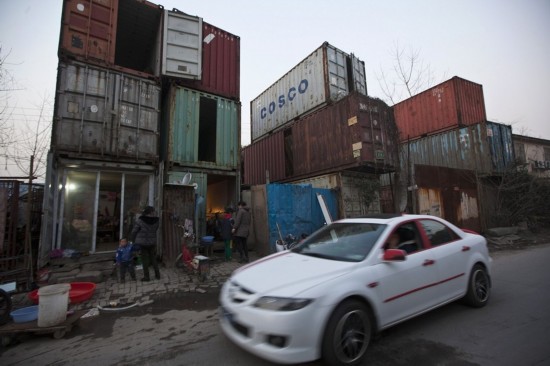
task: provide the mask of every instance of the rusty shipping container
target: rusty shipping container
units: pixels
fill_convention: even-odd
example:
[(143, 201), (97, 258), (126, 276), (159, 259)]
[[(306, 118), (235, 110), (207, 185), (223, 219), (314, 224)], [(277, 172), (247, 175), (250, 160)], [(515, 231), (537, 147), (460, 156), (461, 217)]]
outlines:
[(511, 126), (492, 122), (484, 122), (431, 135), (401, 144), (401, 164), (404, 170), (407, 163), (437, 166), (475, 171), (481, 174), (491, 174), (504, 172), (515, 160), (512, 138)]
[(59, 48), (60, 53), (68, 53), (86, 60), (106, 65), (114, 64), (117, 28), (118, 6), (118, 0), (65, 0), (63, 6), (62, 25)]
[(102, 68), (76, 62), (59, 62), (52, 139), (52, 147), (57, 153), (81, 158), (89, 157), (95, 159), (134, 161), (149, 163), (158, 161), (158, 141), (160, 88), (155, 82)]
[(232, 34), (204, 21), (202, 23), (202, 69), (201, 78), (196, 80), (186, 79), (180, 79), (179, 83), (184, 86), (208, 93), (217, 95), (234, 100), (240, 100), (240, 37)]
[(401, 102), (393, 105), (395, 120), (400, 132), (400, 142), (455, 128), (467, 126), (486, 121), (486, 112), (482, 85), (461, 78), (455, 77)]
[(210, 94), (178, 86), (172, 85), (164, 103), (164, 120), (162, 137), (163, 155), (164, 159), (173, 165), (192, 166), (213, 169), (235, 170), (239, 167), (240, 106), (238, 102)]
[(437, 216), (443, 218), (460, 227), (469, 229), (481, 232), (480, 211), (478, 193), (475, 173), (471, 171), (441, 167), (434, 167), (419, 164), (414, 166), (414, 176), (415, 182), (419, 189), (416, 192), (418, 199), (418, 212), (421, 214), (427, 214)]
[(309, 114), (289, 124), (285, 128), (254, 142), (243, 151), (245, 184), (266, 184), (266, 169), (271, 182), (296, 180), (341, 170), (353, 170), (365, 172), (381, 172), (393, 170), (397, 163), (397, 143), (391, 109), (384, 102), (356, 93), (352, 93), (343, 99)]
[(242, 149), (243, 183), (247, 185), (252, 185), (265, 184), (269, 182), (277, 182), (285, 179), (287, 176), (285, 161), (285, 152), (284, 135), (283, 131), (279, 131), (270, 135), (247, 146)]
[(165, 10), (162, 6), (143, 0), (64, 0), (59, 49), (59, 55), (62, 60), (71, 59), (104, 67), (146, 78), (155, 78), (161, 76), (168, 76), (195, 79), (201, 79), (202, 43), (202, 18), (185, 14), (175, 9), (171, 11)]
[(316, 109), (337, 101), (345, 97), (352, 92), (367, 95), (364, 63), (352, 54), (350, 55), (325, 42), (322, 46), (317, 49), (252, 101), (250, 106), (251, 120), (251, 140), (254, 141), (275, 130), (292, 120)]

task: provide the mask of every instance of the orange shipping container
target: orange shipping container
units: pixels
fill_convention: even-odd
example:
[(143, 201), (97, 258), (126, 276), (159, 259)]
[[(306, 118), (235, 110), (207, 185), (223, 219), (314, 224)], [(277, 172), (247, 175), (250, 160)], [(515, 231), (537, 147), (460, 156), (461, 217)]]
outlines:
[(395, 122), (398, 128), (400, 141), (404, 141), (459, 127), (472, 125), (486, 121), (486, 112), (482, 85), (461, 78), (455, 77), (401, 102), (393, 105)]

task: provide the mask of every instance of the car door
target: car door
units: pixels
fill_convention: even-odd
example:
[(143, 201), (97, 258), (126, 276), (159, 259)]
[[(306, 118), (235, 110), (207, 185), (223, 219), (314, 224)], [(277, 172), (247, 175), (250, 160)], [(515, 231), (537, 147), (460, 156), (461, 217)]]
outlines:
[(463, 294), (466, 288), (468, 274), (466, 269), (470, 249), (463, 239), (449, 227), (442, 222), (431, 219), (423, 219), (419, 221), (421, 228), (425, 233), (435, 260), (435, 266), (438, 272), (438, 285), (436, 286), (435, 296), (439, 303), (453, 299)]
[[(380, 312), (381, 326), (384, 327), (400, 321), (412, 316), (430, 307), (436, 303), (434, 287), (438, 277), (437, 269), (434, 265), (434, 254), (429, 250), (419, 250), (406, 256), (404, 261), (400, 261), (384, 262), (382, 258), (384, 249), (380, 248), (380, 262), (377, 267), (379, 275), (379, 289), (382, 295), (380, 302)], [(422, 239), (418, 233), (414, 233), (423, 247)]]

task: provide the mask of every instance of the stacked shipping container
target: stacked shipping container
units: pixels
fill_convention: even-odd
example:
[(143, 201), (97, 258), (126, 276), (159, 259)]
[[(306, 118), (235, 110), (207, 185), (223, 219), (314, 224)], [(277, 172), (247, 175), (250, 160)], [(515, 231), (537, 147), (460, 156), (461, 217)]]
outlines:
[[(116, 231), (115, 236), (122, 235), (139, 209), (135, 204), (162, 207), (163, 181), (182, 176), (194, 168), (195, 193), (205, 198), (208, 206), (223, 207), (238, 200), (239, 161), (238, 157), (240, 126), (240, 38), (203, 21), (201, 17), (191, 16), (176, 9), (169, 11), (158, 5), (143, 0), (64, 0), (59, 49), (59, 64), (54, 124), (52, 131), (52, 158), (48, 165), (51, 190), (45, 198), (48, 228), (43, 228), (43, 236), (53, 243), (43, 246), (44, 250), (66, 246), (67, 233), (54, 233), (51, 223), (58, 223), (68, 228), (76, 223), (83, 229), (91, 228), (95, 234), (86, 237), (93, 242), (86, 249), (94, 251), (99, 244), (100, 226), (105, 221), (102, 204), (110, 207), (108, 221), (124, 223)], [(86, 210), (68, 204), (76, 202), (70, 189), (77, 186), (86, 187), (86, 194), (94, 200)], [(63, 221), (67, 213), (73, 222)], [(168, 228), (165, 232), (176, 232), (178, 228)], [(81, 217), (89, 211), (92, 217)], [(164, 219), (164, 224), (177, 224)], [(203, 225), (207, 219), (198, 217)], [(205, 215), (206, 205), (200, 211)], [(175, 240), (178, 248), (181, 240)], [(165, 248), (169, 254), (173, 248)], [(197, 234), (204, 235), (204, 229)]]
[(311, 113), (307, 114), (293, 122), (285, 125), (284, 129), (275, 132), (251, 144), (243, 149), (244, 169), (244, 184), (263, 184), (268, 181), (288, 181), (305, 178), (340, 170), (351, 170), (371, 172), (391, 170), (395, 167), (397, 158), (396, 145), (392, 140), (392, 136), (395, 132), (390, 108), (381, 101), (357, 93), (353, 93), (342, 100)]
[(250, 103), (252, 143), (266, 135), (283, 126), (287, 123), (314, 110), (342, 99), (351, 93), (355, 92), (365, 95), (367, 94), (364, 63), (352, 55), (347, 54), (325, 42), (322, 46), (317, 49)]
[(440, 132), (487, 121), (482, 85), (457, 77), (453, 78), (401, 102), (393, 105), (395, 121), (400, 133), (399, 137), (400, 141), (404, 141), (421, 137)]

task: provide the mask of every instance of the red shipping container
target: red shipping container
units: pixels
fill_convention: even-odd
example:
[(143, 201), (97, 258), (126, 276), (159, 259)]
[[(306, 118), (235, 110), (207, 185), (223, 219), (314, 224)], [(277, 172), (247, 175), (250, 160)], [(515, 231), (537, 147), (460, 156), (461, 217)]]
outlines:
[(449, 80), (420, 93), (393, 106), (395, 121), (400, 133), (399, 140), (404, 141), (459, 127), (471, 125), (486, 121), (486, 113), (482, 85), (454, 76)]
[(240, 100), (240, 37), (234, 35), (208, 23), (203, 21), (202, 63), (202, 75), (200, 80), (179, 79), (179, 84), (201, 91), (220, 96), (234, 100)]
[(63, 13), (62, 26), (59, 49), (61, 53), (68, 53), (86, 60), (91, 60), (101, 65), (113, 65), (115, 58), (116, 34), (117, 29), (118, 7), (118, 0), (65, 0), (63, 7)]
[(249, 185), (267, 184), (267, 174), (270, 182), (275, 182), (283, 180), (286, 176), (285, 171), (284, 136), (282, 131), (278, 131), (252, 144), (247, 146), (242, 149), (243, 167), (243, 183)]

